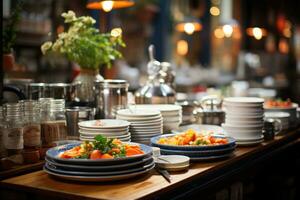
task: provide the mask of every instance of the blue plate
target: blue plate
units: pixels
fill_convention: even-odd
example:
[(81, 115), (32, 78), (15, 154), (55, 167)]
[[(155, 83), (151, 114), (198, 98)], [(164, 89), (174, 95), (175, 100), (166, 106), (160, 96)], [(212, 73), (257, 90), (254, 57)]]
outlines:
[(152, 166), (148, 168), (137, 172), (119, 175), (105, 176), (84, 176), (68, 175), (57, 173), (50, 170), (45, 166), (43, 167), (44, 171), (50, 175), (54, 176), (60, 179), (76, 181), (85, 182), (98, 182), (117, 181), (132, 178), (137, 176), (145, 174), (151, 171), (155, 166), (154, 164), (153, 166)]
[(134, 161), (129, 163), (119, 164), (110, 165), (106, 166), (89, 166), (81, 165), (69, 164), (59, 163), (47, 157), (45, 159), (48, 163), (59, 168), (67, 170), (84, 171), (94, 172), (113, 171), (129, 169), (136, 167), (142, 166), (149, 162), (151, 159), (152, 161), (152, 156), (148, 156), (146, 157), (145, 157), (141, 160)]
[(171, 137), (176, 135), (178, 134), (165, 134), (161, 136), (152, 137), (151, 140), (151, 145), (157, 147), (159, 147), (163, 149), (177, 150), (194, 151), (209, 150), (218, 149), (222, 149), (235, 146), (235, 139), (231, 137), (221, 136), (215, 136), (213, 137), (220, 138), (226, 138), (228, 139), (228, 143), (227, 144), (213, 145), (190, 146), (186, 145), (186, 146), (173, 145), (159, 144), (157, 141), (161, 138)]
[(143, 158), (152, 154), (152, 148), (149, 146), (142, 144), (129, 142), (125, 144), (139, 145), (141, 148), (145, 153), (143, 154), (127, 157), (118, 158), (110, 159), (101, 159), (97, 160), (85, 159), (67, 159), (59, 158), (58, 156), (60, 153), (65, 151), (71, 149), (76, 146), (79, 146), (82, 142), (78, 143), (76, 143), (63, 145), (51, 148), (46, 152), (46, 156), (51, 159), (54, 160), (59, 163), (86, 165), (86, 166), (95, 165), (109, 165), (116, 164), (127, 163), (139, 160), (142, 160)]
[(204, 150), (197, 151), (179, 150), (161, 149), (162, 154), (167, 153), (165, 154), (172, 155), (170, 154), (177, 155), (182, 155), (196, 157), (202, 157), (213, 156), (217, 156), (226, 154), (230, 153), (234, 151), (236, 146), (229, 147), (222, 149)]
[(56, 173), (67, 175), (84, 176), (109, 176), (126, 174), (133, 173), (147, 169), (152, 167), (155, 163), (153, 159), (145, 165), (140, 167), (130, 169), (114, 171), (108, 172), (110, 171), (102, 172), (86, 172), (78, 171), (64, 170), (55, 166), (48, 162), (46, 162), (45, 166), (47, 169)]

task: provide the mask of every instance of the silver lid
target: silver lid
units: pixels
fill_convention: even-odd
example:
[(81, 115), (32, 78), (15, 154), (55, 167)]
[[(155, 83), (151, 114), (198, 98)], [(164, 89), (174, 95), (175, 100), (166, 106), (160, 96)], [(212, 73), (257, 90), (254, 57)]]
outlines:
[(96, 87), (107, 88), (127, 88), (129, 85), (126, 80), (119, 80), (111, 79), (107, 79), (105, 80), (101, 80), (103, 81), (98, 80), (94, 81), (94, 83)]

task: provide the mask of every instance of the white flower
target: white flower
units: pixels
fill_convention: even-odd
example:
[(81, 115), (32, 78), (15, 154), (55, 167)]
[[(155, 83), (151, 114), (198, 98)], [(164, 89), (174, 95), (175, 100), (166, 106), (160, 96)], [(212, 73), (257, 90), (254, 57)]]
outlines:
[(77, 19), (75, 13), (73, 11), (69, 10), (68, 13), (62, 13), (62, 15), (61, 16), (65, 18), (65, 23), (69, 23), (75, 21)]
[(89, 17), (83, 17), (83, 23), (87, 24), (88, 25), (95, 24), (96, 22), (93, 18), (88, 16)]
[(60, 39), (58, 39), (53, 45), (52, 47), (53, 51), (59, 51), (63, 44), (63, 41)]
[(41, 50), (44, 55), (46, 54), (48, 50), (50, 50), (52, 46), (52, 42), (48, 41), (46, 42), (41, 46)]
[(67, 33), (63, 32), (59, 34), (58, 37), (58, 38), (62, 40), (66, 38), (68, 35)]

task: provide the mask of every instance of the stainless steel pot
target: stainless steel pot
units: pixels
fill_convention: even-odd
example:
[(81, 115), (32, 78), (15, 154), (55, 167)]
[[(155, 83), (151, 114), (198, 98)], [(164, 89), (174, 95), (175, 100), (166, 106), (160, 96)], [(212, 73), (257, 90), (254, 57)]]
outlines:
[(199, 108), (198, 108), (193, 111), (196, 122), (196, 123), (201, 124), (220, 125), (225, 122), (225, 112), (220, 108), (221, 102), (218, 98), (210, 96), (207, 96), (202, 99), (199, 106), (201, 107)]
[(40, 98), (45, 98), (49, 97), (47, 93), (47, 84), (45, 83), (30, 83), (28, 86), (28, 95), (27, 93), (28, 99), (37, 100)]
[(182, 108), (182, 124), (190, 124), (194, 122), (195, 122), (195, 118), (193, 113), (195, 109), (199, 107), (199, 103), (198, 101), (190, 100), (182, 100), (180, 101), (176, 101), (176, 103), (174, 104), (180, 105)]
[(111, 80), (107, 79), (107, 80), (100, 81), (96, 81), (94, 82), (95, 86), (95, 94), (96, 114), (96, 118), (115, 118), (116, 111), (127, 107), (127, 101), (128, 87), (129, 85), (126, 80)]
[(74, 83), (51, 83), (47, 84), (47, 88), (48, 96), (53, 98), (56, 99), (65, 99), (67, 103), (68, 102), (77, 102), (79, 101), (78, 96), (78, 92), (81, 86), (81, 82), (78, 82)]

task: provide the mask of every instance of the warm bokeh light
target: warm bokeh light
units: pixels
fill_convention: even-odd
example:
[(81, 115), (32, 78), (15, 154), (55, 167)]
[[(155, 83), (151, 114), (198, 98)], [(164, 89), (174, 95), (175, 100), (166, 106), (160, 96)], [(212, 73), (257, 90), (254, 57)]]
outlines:
[(224, 38), (224, 33), (222, 29), (220, 28), (218, 28), (214, 30), (214, 34), (216, 38), (220, 39)]
[(279, 41), (278, 48), (280, 53), (287, 54), (288, 54), (289, 50), (289, 45), (286, 39), (281, 38)]
[(184, 26), (184, 31), (188, 34), (190, 35), (194, 33), (195, 29), (195, 25), (194, 27), (193, 23), (186, 23)]
[(224, 25), (222, 28), (223, 31), (226, 38), (227, 37), (228, 38), (232, 36), (233, 31), (233, 27), (232, 26), (227, 24), (228, 25)]
[(122, 33), (122, 29), (120, 28), (115, 28), (111, 30), (111, 36), (115, 37), (119, 37)]
[(254, 28), (253, 29), (253, 35), (255, 39), (260, 40), (262, 37), (263, 36), (262, 31), (260, 28), (256, 27)]
[(215, 16), (219, 16), (220, 14), (220, 9), (218, 7), (214, 6), (210, 8), (210, 11), (211, 15)]
[(187, 41), (183, 40), (179, 40), (177, 43), (177, 54), (183, 56), (185, 56), (188, 52), (188, 45)]
[(267, 31), (263, 28), (255, 27), (251, 27), (253, 28), (247, 28), (246, 31), (248, 35), (253, 37), (257, 40), (261, 40), (263, 36), (266, 36), (267, 35)]
[(103, 1), (101, 2), (103, 10), (106, 12), (110, 12), (112, 10), (114, 2), (112, 1)]

